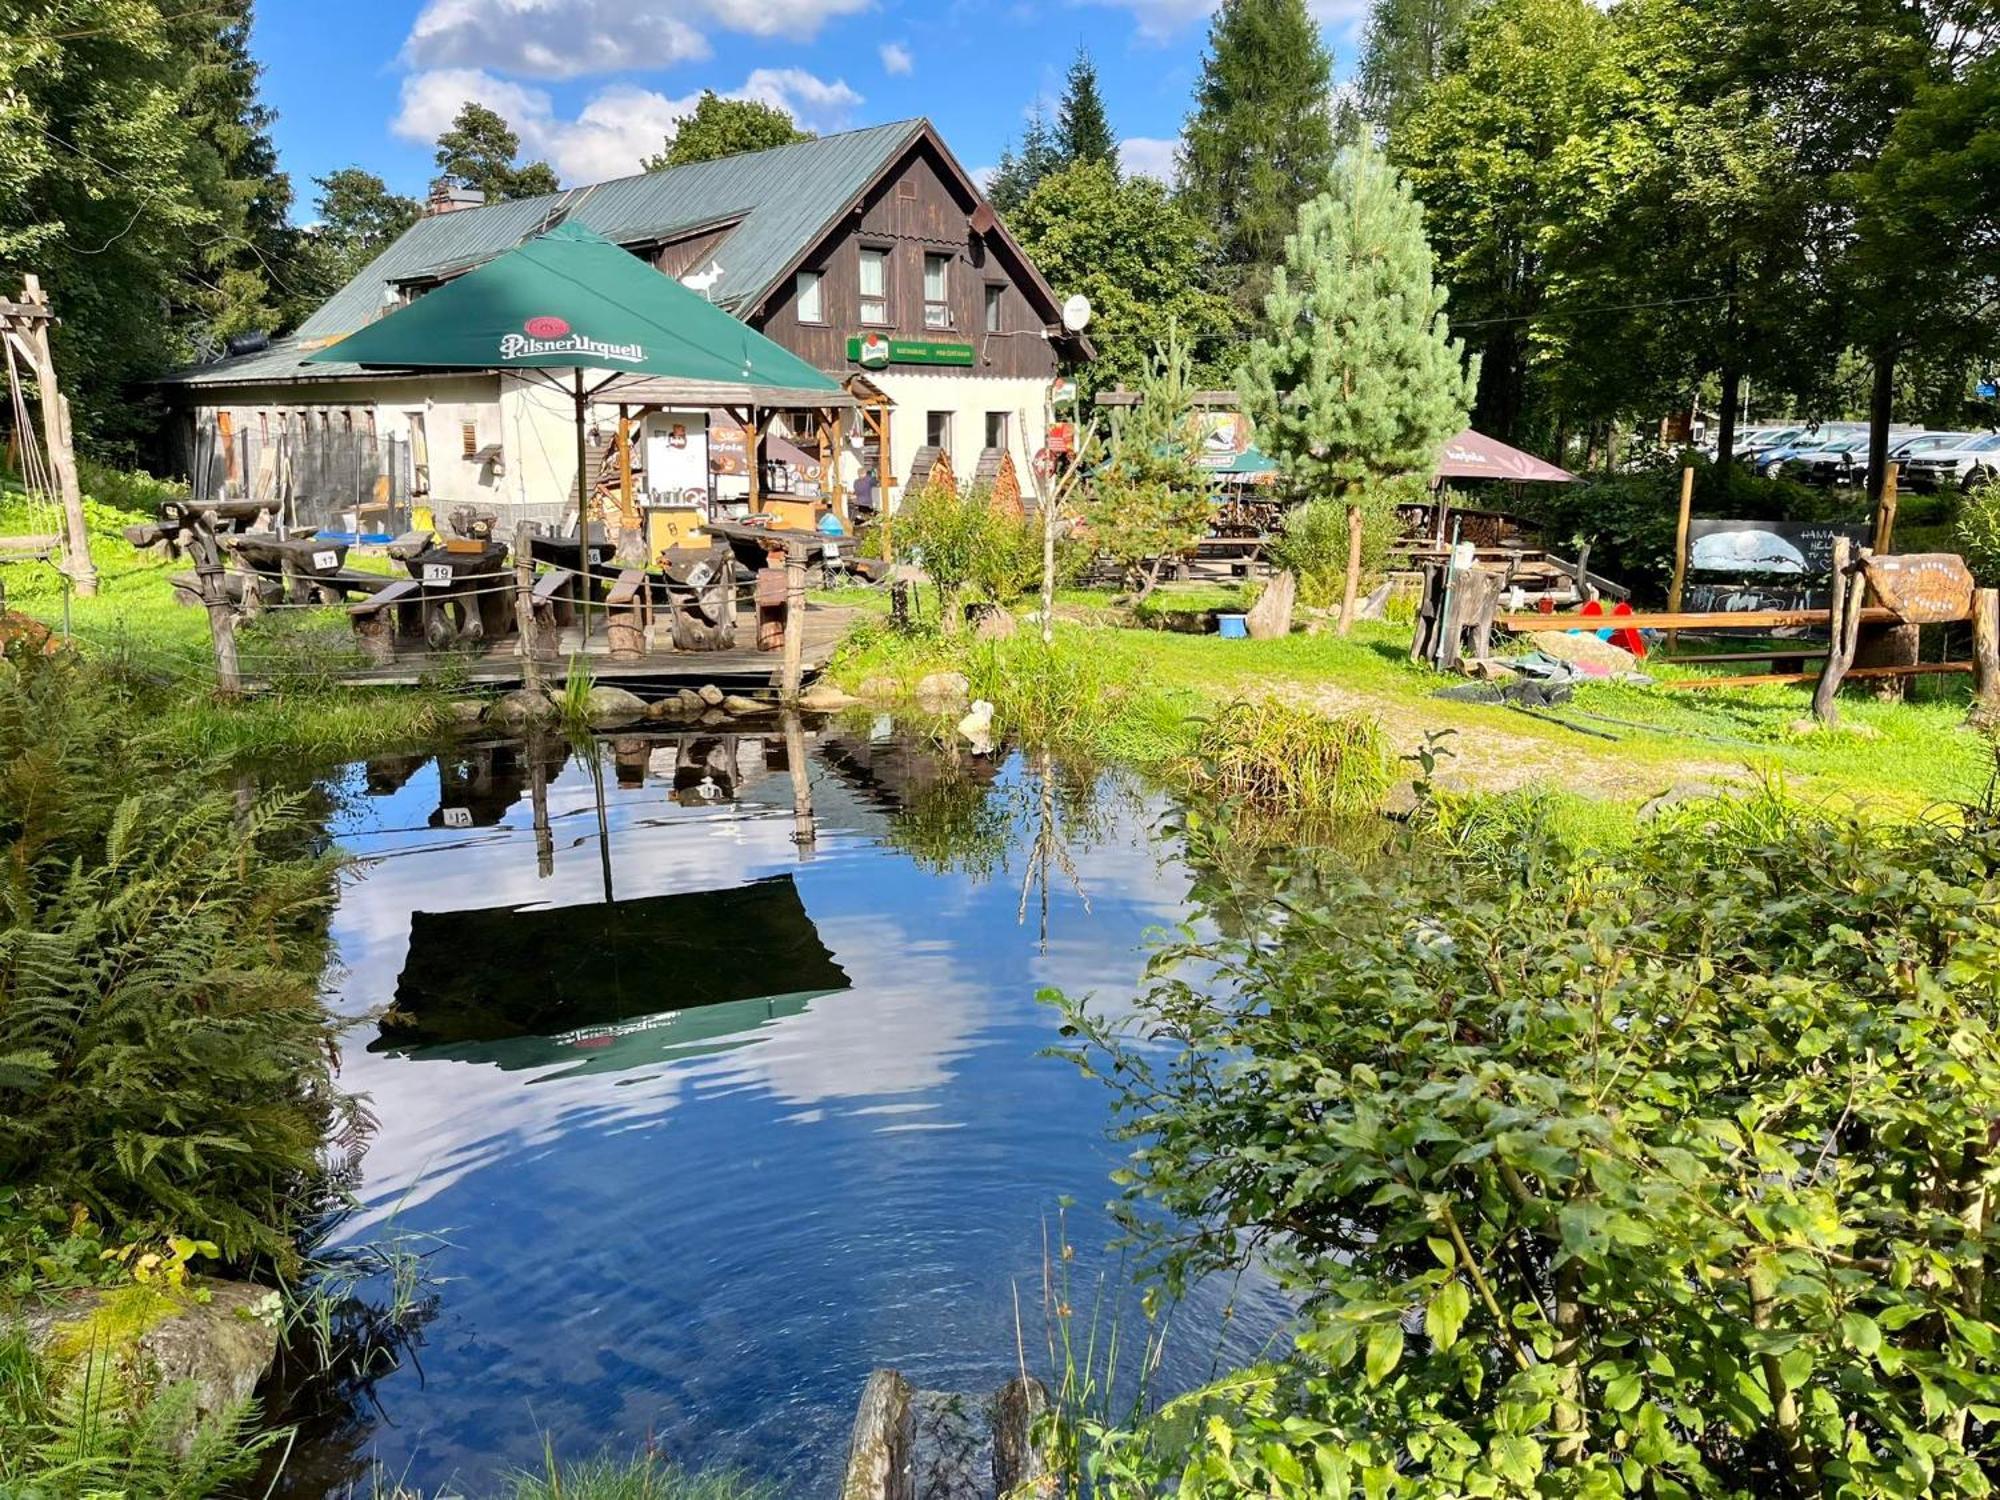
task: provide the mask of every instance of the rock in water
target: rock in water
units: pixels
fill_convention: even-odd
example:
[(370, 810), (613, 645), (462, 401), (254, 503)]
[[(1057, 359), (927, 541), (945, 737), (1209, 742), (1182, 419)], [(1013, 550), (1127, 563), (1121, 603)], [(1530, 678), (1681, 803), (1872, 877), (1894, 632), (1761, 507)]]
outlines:
[(994, 705), (990, 702), (981, 698), (973, 703), (970, 711), (957, 724), (958, 733), (970, 742), (974, 753), (982, 755), (990, 754), (992, 749), (992, 725)]
[(918, 682), (915, 692), (918, 706), (927, 712), (941, 713), (960, 708), (968, 703), (970, 692), (969, 678), (958, 672), (941, 672), (927, 675)]
[(517, 729), (528, 725), (547, 722), (557, 717), (557, 709), (545, 694), (535, 689), (521, 688), (507, 693), (493, 703), (487, 713), (488, 721), (502, 728)]
[(629, 723), (647, 717), (647, 704), (633, 693), (619, 687), (599, 685), (590, 690), (585, 701), (585, 715), (593, 725), (613, 725)]
[(450, 724), (459, 727), (470, 727), (479, 724), (486, 715), (487, 705), (479, 699), (452, 699), (445, 706), (445, 717)]
[(797, 702), (801, 709), (812, 712), (835, 712), (859, 705), (863, 700), (851, 695), (830, 684), (816, 683), (803, 694)]
[(720, 688), (711, 683), (704, 685), (696, 691), (701, 703), (711, 708), (720, 707), (723, 703), (726, 696)]
[(1247, 615), (1246, 630), (1252, 639), (1279, 639), (1290, 634), (1297, 591), (1296, 576), (1287, 570), (1274, 574)]
[(903, 696), (902, 684), (895, 678), (884, 675), (873, 675), (859, 683), (859, 695), (862, 700), (873, 703), (894, 703)]
[(766, 706), (754, 700), (736, 695), (727, 695), (720, 706), (724, 712), (737, 717), (759, 714), (766, 711)]

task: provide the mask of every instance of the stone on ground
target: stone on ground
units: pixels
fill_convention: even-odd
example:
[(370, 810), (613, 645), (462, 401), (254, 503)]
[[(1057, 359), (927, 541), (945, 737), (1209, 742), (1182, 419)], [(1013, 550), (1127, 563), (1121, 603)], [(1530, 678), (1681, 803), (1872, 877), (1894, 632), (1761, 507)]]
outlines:
[(1637, 670), (1637, 658), (1631, 653), (1609, 641), (1600, 640), (1591, 630), (1571, 631), (1565, 630), (1536, 633), (1527, 637), (1529, 644), (1551, 658), (1577, 664), (1603, 666), (1615, 673)]
[(767, 706), (751, 699), (737, 695), (727, 695), (720, 706), (724, 712), (734, 716), (746, 716), (767, 712)]
[(1003, 608), (995, 607), (982, 612), (975, 628), (975, 637), (984, 640), (1003, 640), (1011, 638), (1018, 633), (1019, 623), (1014, 615)]
[(452, 699), (445, 705), (445, 717), (450, 724), (460, 727), (469, 727), (479, 724), (486, 716), (487, 704), (477, 699)]
[(862, 700), (874, 703), (893, 703), (903, 696), (902, 684), (895, 678), (884, 675), (874, 675), (865, 679), (859, 684), (858, 693)]
[(827, 683), (816, 683), (805, 691), (798, 700), (798, 706), (802, 709), (813, 712), (835, 712), (859, 705), (863, 700)]
[(710, 707), (720, 707), (726, 696), (720, 688), (711, 683), (704, 685), (696, 691), (702, 703)]

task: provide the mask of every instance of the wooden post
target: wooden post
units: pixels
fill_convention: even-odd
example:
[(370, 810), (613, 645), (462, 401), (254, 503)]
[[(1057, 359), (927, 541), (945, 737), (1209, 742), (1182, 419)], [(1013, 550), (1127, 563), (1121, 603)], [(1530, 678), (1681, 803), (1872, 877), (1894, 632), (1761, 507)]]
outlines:
[(1850, 607), (1858, 617), (1861, 600), (1858, 586), (1850, 598), (1848, 574), (1851, 542), (1844, 534), (1834, 537), (1829, 610), (1829, 649), (1812, 701), (1812, 714), (1819, 722), (1830, 727), (1838, 723), (1837, 695), (1847, 663), (1844, 658), (1849, 631), (1846, 615)]
[(762, 509), (761, 445), (759, 431), (759, 410), (753, 405), (747, 409), (747, 420), (745, 425), (746, 457), (749, 484), (748, 505), (752, 514), (760, 513)]
[(825, 468), (823, 477), (831, 481), (831, 499), (835, 513), (851, 536), (855, 529), (846, 489), (841, 477), (841, 466), (845, 451), (845, 411), (836, 408), (832, 414), (831, 458)]
[(629, 422), (626, 405), (620, 402), (617, 416), (616, 445), (619, 479), (620, 540), (617, 555), (620, 561), (632, 565), (643, 566), (646, 560), (647, 544), (634, 494)]
[(1900, 463), (1891, 462), (1886, 465), (1883, 485), (1877, 509), (1872, 549), (1879, 556), (1889, 556), (1893, 546), (1894, 530), (1898, 501), (1898, 484)]
[(1990, 731), (2000, 726), (2000, 589), (1980, 589), (1975, 592), (1972, 619), (1974, 662), (1974, 693), (1967, 723), (1982, 730)]
[[(224, 589), (224, 569), (216, 536), (206, 522), (197, 520), (192, 530), (191, 549), (194, 553), (199, 588), (208, 615), (217, 667), (219, 689), (224, 696), (233, 697), (240, 695), (242, 688), (233, 616)], [(254, 584), (254, 578), (245, 577), (246, 593)]]
[(879, 424), (878, 430), (877, 504), (882, 523), (883, 561), (893, 563), (892, 522), (894, 507), (892, 489), (896, 482), (893, 471), (890, 445), (891, 441), (891, 411), (887, 406), (878, 407)]
[(95, 597), (99, 580), (89, 550), (67, 398), (60, 392), (48, 329), (54, 318), (36, 275), (24, 276), (23, 316), (17, 325), (21, 350), (27, 354), (38, 386), (45, 450), (63, 508), (65, 541), (63, 570), (81, 597)]
[(807, 557), (806, 546), (803, 541), (788, 538), (786, 542), (786, 606), (781, 687), (781, 698), (788, 703), (797, 700), (802, 678)]
[(1348, 530), (1348, 552), (1344, 588), (1338, 622), (1338, 632), (1342, 637), (1349, 635), (1355, 614), (1361, 568), (1363, 532), (1363, 517), (1359, 506), (1350, 504), (1346, 511)]
[[(1670, 585), (1668, 609), (1677, 613), (1682, 609), (1688, 558), (1688, 538), (1695, 473), (1694, 467), (1688, 464), (1682, 472), (1672, 578)], [(1678, 632), (1668, 632), (1667, 649), (1670, 654), (1678, 648)]]
[(533, 566), (531, 556), (531, 534), (528, 521), (517, 522), (513, 547), (513, 561), (515, 581), (515, 608), (520, 652), (523, 663), (523, 682), (526, 687), (538, 690), (544, 685), (538, 653), (539, 645), (533, 598)]

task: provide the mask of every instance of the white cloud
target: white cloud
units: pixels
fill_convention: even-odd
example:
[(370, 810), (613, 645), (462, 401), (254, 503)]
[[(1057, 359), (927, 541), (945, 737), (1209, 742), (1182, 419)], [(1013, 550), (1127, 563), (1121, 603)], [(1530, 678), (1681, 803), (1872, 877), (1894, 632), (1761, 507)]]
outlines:
[(427, 0), (403, 45), (403, 59), (415, 68), (474, 67), (554, 79), (662, 67), (710, 56), (711, 48), (703, 29), (706, 24), (759, 37), (810, 41), (828, 19), (866, 9), (870, 0), (630, 0)]
[(1151, 177), (1171, 185), (1175, 181), (1178, 139), (1131, 137), (1119, 143), (1120, 166), (1127, 175)]
[(847, 125), (853, 110), (863, 103), (863, 97), (842, 80), (825, 81), (803, 68), (761, 68), (753, 70), (740, 89), (730, 92), (729, 97), (754, 100), (782, 108), (803, 124), (818, 130), (837, 129)]
[(492, 68), (537, 77), (561, 79), (629, 69), (641, 58), (649, 68), (706, 58), (711, 52), (706, 38), (675, 11), (659, 5), (626, 5), (617, 0), (428, 0), (403, 45), (403, 60), (417, 68), (462, 67)]
[[(476, 68), (440, 68), (412, 74), (403, 80), (400, 110), (391, 125), (395, 135), (427, 144), (448, 128), (465, 101), (477, 101), (502, 114), (521, 139), (523, 159), (548, 158), (568, 185), (638, 173), (645, 158), (659, 152), (680, 117), (692, 112), (699, 95), (676, 98), (631, 84), (611, 84), (592, 95), (572, 120), (557, 116), (550, 93)], [(804, 123), (822, 129), (840, 127), (864, 98), (843, 81), (827, 82), (802, 69), (758, 69), (726, 97), (753, 99), (783, 107)]]
[(908, 75), (914, 71), (914, 58), (909, 48), (901, 42), (891, 41), (882, 44), (878, 50), (881, 64), (885, 72), (891, 75)]

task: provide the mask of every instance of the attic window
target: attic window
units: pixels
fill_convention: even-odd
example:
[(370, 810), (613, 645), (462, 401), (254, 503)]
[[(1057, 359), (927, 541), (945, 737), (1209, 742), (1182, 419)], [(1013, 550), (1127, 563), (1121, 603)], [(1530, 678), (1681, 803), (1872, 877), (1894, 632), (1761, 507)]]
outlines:
[(897, 198), (903, 200), (915, 200), (918, 195), (917, 186), (913, 178), (906, 177), (898, 181), (896, 191)]
[(477, 426), (475, 422), (462, 422), (461, 427), (461, 445), (462, 459), (471, 460), (477, 457), (479, 450)]

